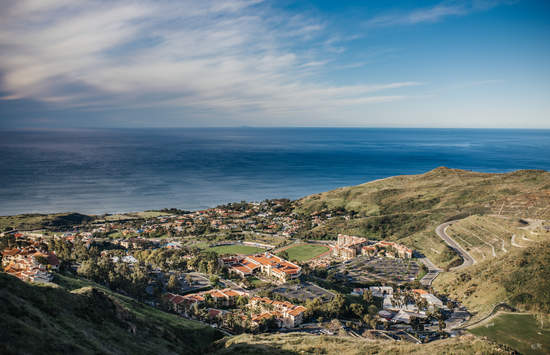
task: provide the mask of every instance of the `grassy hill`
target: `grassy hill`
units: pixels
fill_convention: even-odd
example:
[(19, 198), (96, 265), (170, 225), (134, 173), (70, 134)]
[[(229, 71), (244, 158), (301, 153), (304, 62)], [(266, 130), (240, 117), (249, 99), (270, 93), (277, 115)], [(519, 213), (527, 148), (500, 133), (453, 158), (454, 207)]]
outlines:
[(265, 355), (278, 354), (288, 355), (299, 354), (338, 354), (342, 355), (369, 354), (479, 354), (513, 354), (510, 350), (485, 340), (471, 336), (465, 336), (438, 341), (426, 344), (414, 344), (399, 342), (364, 339), (345, 336), (337, 337), (312, 335), (301, 333), (292, 333), (290, 334), (280, 334), (242, 335), (229, 339), (224, 339), (218, 342), (218, 349), (212, 354), (223, 355), (229, 355), (236, 354), (240, 355), (257, 354)]
[(332, 218), (327, 224), (314, 228), (308, 235), (323, 238), (335, 237), (337, 233), (346, 233), (380, 239), (398, 240), (419, 250), (442, 267), (458, 263), (458, 256), (448, 250), (446, 246), (434, 232), (435, 227), (445, 221), (462, 218), (475, 214), (480, 215), (496, 214), (526, 218), (550, 219), (550, 172), (535, 170), (523, 170), (502, 174), (481, 173), (441, 167), (420, 175), (398, 176), (308, 196), (295, 202), (295, 211), (299, 213), (308, 213), (319, 211), (345, 210), (356, 214), (356, 218), (347, 221), (343, 218)]
[[(63, 287), (54, 285), (40, 286), (25, 283), (16, 278), (0, 272), (0, 314), (2, 314), (2, 325), (0, 329), (0, 354), (57, 354), (61, 353), (80, 354), (185, 354), (201, 353), (207, 346), (221, 336), (215, 330), (199, 323), (186, 320), (180, 317), (162, 312), (128, 298), (111, 293), (107, 293), (100, 288), (87, 286), (70, 291)], [(82, 281), (65, 278), (62, 283), (71, 287), (82, 285)]]
[(503, 253), (456, 272), (443, 273), (438, 276), (433, 285), (435, 289), (449, 295), (453, 298), (461, 300), (471, 311), (476, 313), (474, 320), (489, 313), (496, 304), (504, 302), (520, 310), (538, 313), (550, 313), (550, 253), (550, 240), (538, 242), (530, 242), (534, 245), (527, 248), (511, 248), (507, 253)]
[(494, 317), (476, 326), (470, 330), (473, 334), (486, 337), (496, 342), (508, 345), (526, 355), (541, 355), (550, 353), (550, 328), (547, 321), (545, 322), (546, 328), (541, 330), (540, 324), (533, 315), (527, 314), (499, 313)]
[(12, 216), (0, 216), (0, 231), (4, 231), (8, 227), (25, 230), (48, 228), (62, 228), (69, 227), (92, 221), (95, 217), (77, 213), (58, 213), (54, 214), (24, 214)]

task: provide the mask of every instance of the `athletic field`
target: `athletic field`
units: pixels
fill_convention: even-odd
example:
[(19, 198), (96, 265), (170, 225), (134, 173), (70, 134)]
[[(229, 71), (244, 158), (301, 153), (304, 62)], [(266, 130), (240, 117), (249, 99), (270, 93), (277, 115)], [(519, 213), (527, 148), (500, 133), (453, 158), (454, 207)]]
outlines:
[(330, 250), (328, 247), (322, 245), (312, 244), (300, 244), (283, 250), (287, 252), (289, 260), (306, 261), (318, 256)]
[(260, 253), (266, 250), (258, 247), (236, 244), (233, 245), (226, 245), (213, 247), (205, 249), (208, 251), (213, 251), (220, 255), (229, 254), (241, 254), (246, 255)]

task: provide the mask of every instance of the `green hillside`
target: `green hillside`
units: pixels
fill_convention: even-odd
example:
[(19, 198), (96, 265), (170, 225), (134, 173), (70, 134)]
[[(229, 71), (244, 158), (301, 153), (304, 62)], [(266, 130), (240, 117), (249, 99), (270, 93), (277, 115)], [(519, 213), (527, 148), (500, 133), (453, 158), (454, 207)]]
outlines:
[(470, 311), (477, 313), (475, 319), (488, 314), (496, 304), (504, 302), (520, 310), (538, 313), (550, 313), (550, 254), (550, 241), (536, 243), (528, 248), (514, 248), (493, 258), (489, 258), (479, 263), (459, 271), (440, 274), (433, 284), (435, 289), (462, 301)]
[[(88, 286), (71, 291), (59, 286), (40, 286), (25, 283), (16, 278), (0, 272), (0, 314), (2, 314), (2, 326), (0, 330), (0, 353), (5, 354), (100, 354), (186, 354), (201, 353), (210, 343), (220, 338), (220, 334), (213, 329), (196, 322), (189, 321), (177, 316), (162, 312), (128, 298), (105, 292), (99, 288)], [(68, 285), (78, 285), (78, 279), (73, 282), (67, 278), (63, 282)]]
[(469, 330), (474, 334), (485, 337), (502, 344), (506, 344), (514, 349), (517, 349), (521, 354), (530, 355), (541, 355), (550, 353), (550, 327), (548, 327), (548, 321), (545, 320), (546, 328), (541, 328), (540, 323), (533, 315), (526, 314), (501, 313)]
[(245, 355), (259, 354), (263, 355), (280, 354), (286, 355), (303, 354), (333, 354), (348, 355), (371, 354), (469, 354), (513, 354), (510, 350), (485, 340), (471, 336), (465, 336), (432, 342), (427, 344), (415, 344), (400, 342), (365, 339), (346, 336), (337, 337), (313, 335), (301, 333), (292, 333), (290, 334), (276, 334), (242, 335), (229, 339), (224, 339), (218, 342), (218, 350), (213, 354), (222, 355)]
[(295, 211), (304, 214), (321, 211), (333, 211), (344, 210), (355, 215), (353, 219), (334, 218), (308, 232), (304, 237), (321, 238), (334, 238), (337, 233), (346, 233), (378, 239), (398, 240), (422, 252), (432, 260), (443, 267), (459, 263), (458, 256), (451, 252), (434, 232), (435, 227), (445, 221), (462, 218), (474, 214), (481, 215), (496, 214), (526, 218), (550, 219), (550, 173), (537, 170), (524, 170), (503, 174), (480, 173), (442, 167), (420, 175), (400, 176), (392, 177), (356, 186), (340, 188), (332, 191), (311, 195), (295, 202)]

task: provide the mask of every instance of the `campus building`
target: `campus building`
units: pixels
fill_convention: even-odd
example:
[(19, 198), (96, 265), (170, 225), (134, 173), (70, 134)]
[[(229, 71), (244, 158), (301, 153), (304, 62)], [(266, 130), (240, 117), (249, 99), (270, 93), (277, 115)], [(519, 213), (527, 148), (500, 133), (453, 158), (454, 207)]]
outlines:
[(337, 244), (332, 248), (333, 256), (340, 257), (344, 259), (351, 259), (361, 254), (361, 248), (369, 242), (364, 238), (340, 234), (338, 235)]
[(290, 280), (298, 278), (301, 274), (301, 267), (284, 259), (267, 252), (264, 253), (246, 257), (245, 260), (259, 267), (261, 272), (269, 276), (275, 277), (284, 282)]

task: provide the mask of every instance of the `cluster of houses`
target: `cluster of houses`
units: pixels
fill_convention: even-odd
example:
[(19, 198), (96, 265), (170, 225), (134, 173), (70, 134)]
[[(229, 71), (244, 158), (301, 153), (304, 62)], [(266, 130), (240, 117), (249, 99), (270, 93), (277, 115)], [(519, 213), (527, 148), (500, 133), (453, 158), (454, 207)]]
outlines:
[(258, 322), (265, 318), (271, 318), (275, 319), (279, 327), (288, 328), (293, 328), (299, 325), (303, 322), (304, 314), (307, 309), (303, 306), (295, 305), (287, 301), (276, 301), (263, 297), (252, 297), (250, 300), (249, 307), (258, 309), (262, 312), (252, 317), (253, 321)]
[(193, 304), (201, 305), (209, 298), (211, 298), (214, 304), (218, 306), (230, 307), (235, 305), (238, 297), (247, 297), (250, 295), (246, 292), (230, 289), (226, 289), (220, 290), (214, 289), (207, 291), (184, 295), (184, 296), (171, 293), (165, 294), (164, 298), (165, 302), (169, 304), (171, 309), (172, 310), (177, 313), (188, 315)]
[(403, 245), (394, 242), (384, 241), (369, 242), (366, 238), (339, 234), (335, 245), (331, 245), (332, 255), (347, 260), (352, 259), (359, 255), (382, 255), (389, 257), (412, 258), (413, 250)]
[(360, 296), (367, 290), (371, 292), (373, 297), (383, 298), (383, 308), (378, 314), (380, 319), (385, 322), (410, 324), (412, 316), (421, 319), (426, 319), (427, 315), (426, 311), (434, 311), (438, 309), (448, 309), (441, 300), (432, 294), (422, 289), (414, 289), (407, 293), (402, 293), (396, 294), (391, 286), (372, 286), (368, 288), (355, 288), (350, 294)]
[(283, 282), (295, 279), (300, 277), (302, 269), (297, 265), (282, 258), (268, 252), (249, 256), (238, 256), (223, 258), (222, 262), (228, 267), (230, 271), (244, 278), (244, 277), (252, 275), (257, 272), (260, 272), (269, 277), (273, 277)]
[[(190, 294), (184, 296), (171, 293), (164, 294), (164, 302), (175, 312), (188, 317), (192, 317), (193, 307), (202, 307), (210, 305), (216, 306), (206, 309), (207, 316), (210, 321), (215, 320), (220, 320), (222, 321), (230, 316), (234, 316), (243, 320), (248, 320), (250, 327), (255, 328), (259, 326), (263, 320), (272, 319), (278, 328), (292, 328), (297, 326), (303, 322), (305, 307), (293, 304), (287, 301), (276, 301), (263, 297), (252, 297), (247, 293), (239, 290), (227, 289), (219, 290), (215, 289), (198, 293)], [(236, 309), (230, 311), (226, 309), (219, 309), (218, 307), (228, 308), (236, 305), (238, 299), (246, 299), (246, 303), (243, 308), (248, 312), (248, 317), (243, 310)], [(213, 300), (208, 303), (208, 299)]]
[(57, 257), (54, 253), (45, 253), (33, 248), (25, 248), (19, 249), (15, 248), (13, 249), (5, 249), (2, 253), (2, 265), (4, 272), (15, 276), (24, 281), (37, 282), (48, 282), (52, 281), (53, 277), (51, 270), (56, 270), (59, 266), (59, 261)]

